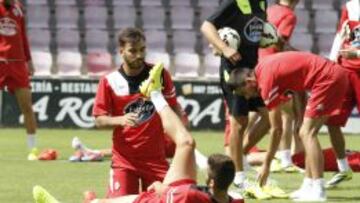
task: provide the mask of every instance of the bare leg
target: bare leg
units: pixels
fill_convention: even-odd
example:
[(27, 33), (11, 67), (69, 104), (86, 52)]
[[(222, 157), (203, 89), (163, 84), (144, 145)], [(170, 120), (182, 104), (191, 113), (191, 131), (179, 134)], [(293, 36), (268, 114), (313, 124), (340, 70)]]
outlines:
[(332, 146), (336, 154), (337, 159), (344, 159), (346, 155), (345, 154), (345, 139), (340, 126), (328, 126), (328, 129)]
[(37, 125), (34, 113), (32, 107), (32, 98), (31, 94), (30, 89), (26, 88), (22, 88), (15, 90), (15, 96), (17, 100), (19, 107), (24, 116), (24, 123), (26, 130), (28, 134), (35, 134), (36, 132)]
[(243, 137), (248, 121), (247, 117), (246, 116), (242, 116), (238, 117), (230, 116), (230, 129), (231, 127), (230, 134), (230, 144), (229, 142), (230, 153), (231, 157), (234, 162), (237, 173), (239, 171), (243, 171), (243, 163), (242, 165), (243, 159), (243, 149), (242, 145)]

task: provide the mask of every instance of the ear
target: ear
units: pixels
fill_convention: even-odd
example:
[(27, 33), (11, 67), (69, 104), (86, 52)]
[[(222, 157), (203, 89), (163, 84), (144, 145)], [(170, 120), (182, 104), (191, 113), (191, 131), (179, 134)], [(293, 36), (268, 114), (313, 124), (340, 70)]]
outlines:
[(209, 184), (208, 182), (208, 187), (213, 188), (215, 187), (215, 183), (213, 179), (210, 179)]

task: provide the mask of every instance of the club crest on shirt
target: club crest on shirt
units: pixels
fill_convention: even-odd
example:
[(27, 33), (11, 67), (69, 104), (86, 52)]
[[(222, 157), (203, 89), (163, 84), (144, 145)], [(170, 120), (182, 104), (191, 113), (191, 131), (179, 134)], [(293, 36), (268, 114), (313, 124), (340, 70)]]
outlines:
[(255, 16), (250, 20), (248, 21), (244, 28), (244, 34), (247, 40), (251, 41), (249, 42), (257, 43), (260, 41), (263, 30), (263, 27), (264, 21), (260, 18), (256, 16)]
[(153, 116), (155, 112), (155, 108), (152, 102), (143, 98), (138, 98), (137, 100), (133, 101), (127, 105), (124, 109), (124, 113), (137, 113), (138, 115), (138, 123), (139, 125), (147, 121)]
[(0, 35), (7, 36), (13, 36), (17, 34), (16, 24), (15, 20), (12, 19), (7, 17), (2, 17), (4, 18), (0, 18)]

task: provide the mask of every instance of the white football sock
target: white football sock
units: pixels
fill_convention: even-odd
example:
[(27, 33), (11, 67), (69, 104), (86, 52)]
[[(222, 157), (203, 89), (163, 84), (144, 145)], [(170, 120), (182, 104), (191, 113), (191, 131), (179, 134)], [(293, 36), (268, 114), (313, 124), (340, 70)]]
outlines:
[(247, 160), (247, 156), (245, 155), (243, 155), (243, 167), (244, 171), (248, 171), (252, 168), (251, 167), (248, 161)]
[(28, 134), (27, 136), (27, 140), (28, 148), (31, 149), (35, 147), (36, 145), (36, 135), (34, 134)]
[(277, 152), (277, 156), (280, 160), (282, 168), (283, 167), (287, 167), (292, 165), (291, 152), (291, 150), (281, 150)]
[(160, 90), (158, 91), (152, 91), (150, 94), (150, 98), (155, 107), (156, 111), (159, 112), (165, 107), (169, 105), (168, 104)]
[(243, 184), (246, 178), (245, 173), (246, 172), (241, 171), (237, 171), (235, 174), (234, 183), (237, 184)]
[(337, 165), (340, 172), (342, 172), (350, 170), (350, 168), (348, 162), (346, 158), (342, 159), (337, 159)]
[(195, 160), (196, 164), (200, 169), (204, 169), (207, 168), (207, 162), (208, 160), (206, 156), (201, 153), (201, 152), (196, 149), (195, 150)]
[(314, 179), (312, 180), (313, 188), (316, 190), (320, 190), (320, 191), (324, 190), (324, 186), (325, 182), (323, 178), (317, 178), (319, 179)]

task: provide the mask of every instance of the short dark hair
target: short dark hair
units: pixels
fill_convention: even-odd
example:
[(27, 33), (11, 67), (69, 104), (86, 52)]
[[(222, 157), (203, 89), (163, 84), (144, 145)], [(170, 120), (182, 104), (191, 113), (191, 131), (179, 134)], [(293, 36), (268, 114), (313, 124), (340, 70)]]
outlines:
[(144, 33), (141, 29), (130, 27), (128, 28), (126, 28), (122, 29), (118, 35), (118, 45), (121, 47), (125, 46), (126, 43), (134, 43), (141, 40), (146, 40)]
[(235, 174), (235, 166), (231, 158), (225, 155), (221, 154), (212, 154), (208, 159), (208, 167), (209, 165), (208, 172), (208, 178), (214, 180), (215, 188), (216, 188), (220, 190), (227, 190), (230, 185), (233, 181)]
[(240, 88), (245, 86), (246, 84), (246, 80), (250, 75), (252, 71), (251, 69), (247, 68), (236, 68), (230, 72), (228, 80), (227, 79), (226, 83), (231, 89), (235, 89), (240, 87)]

